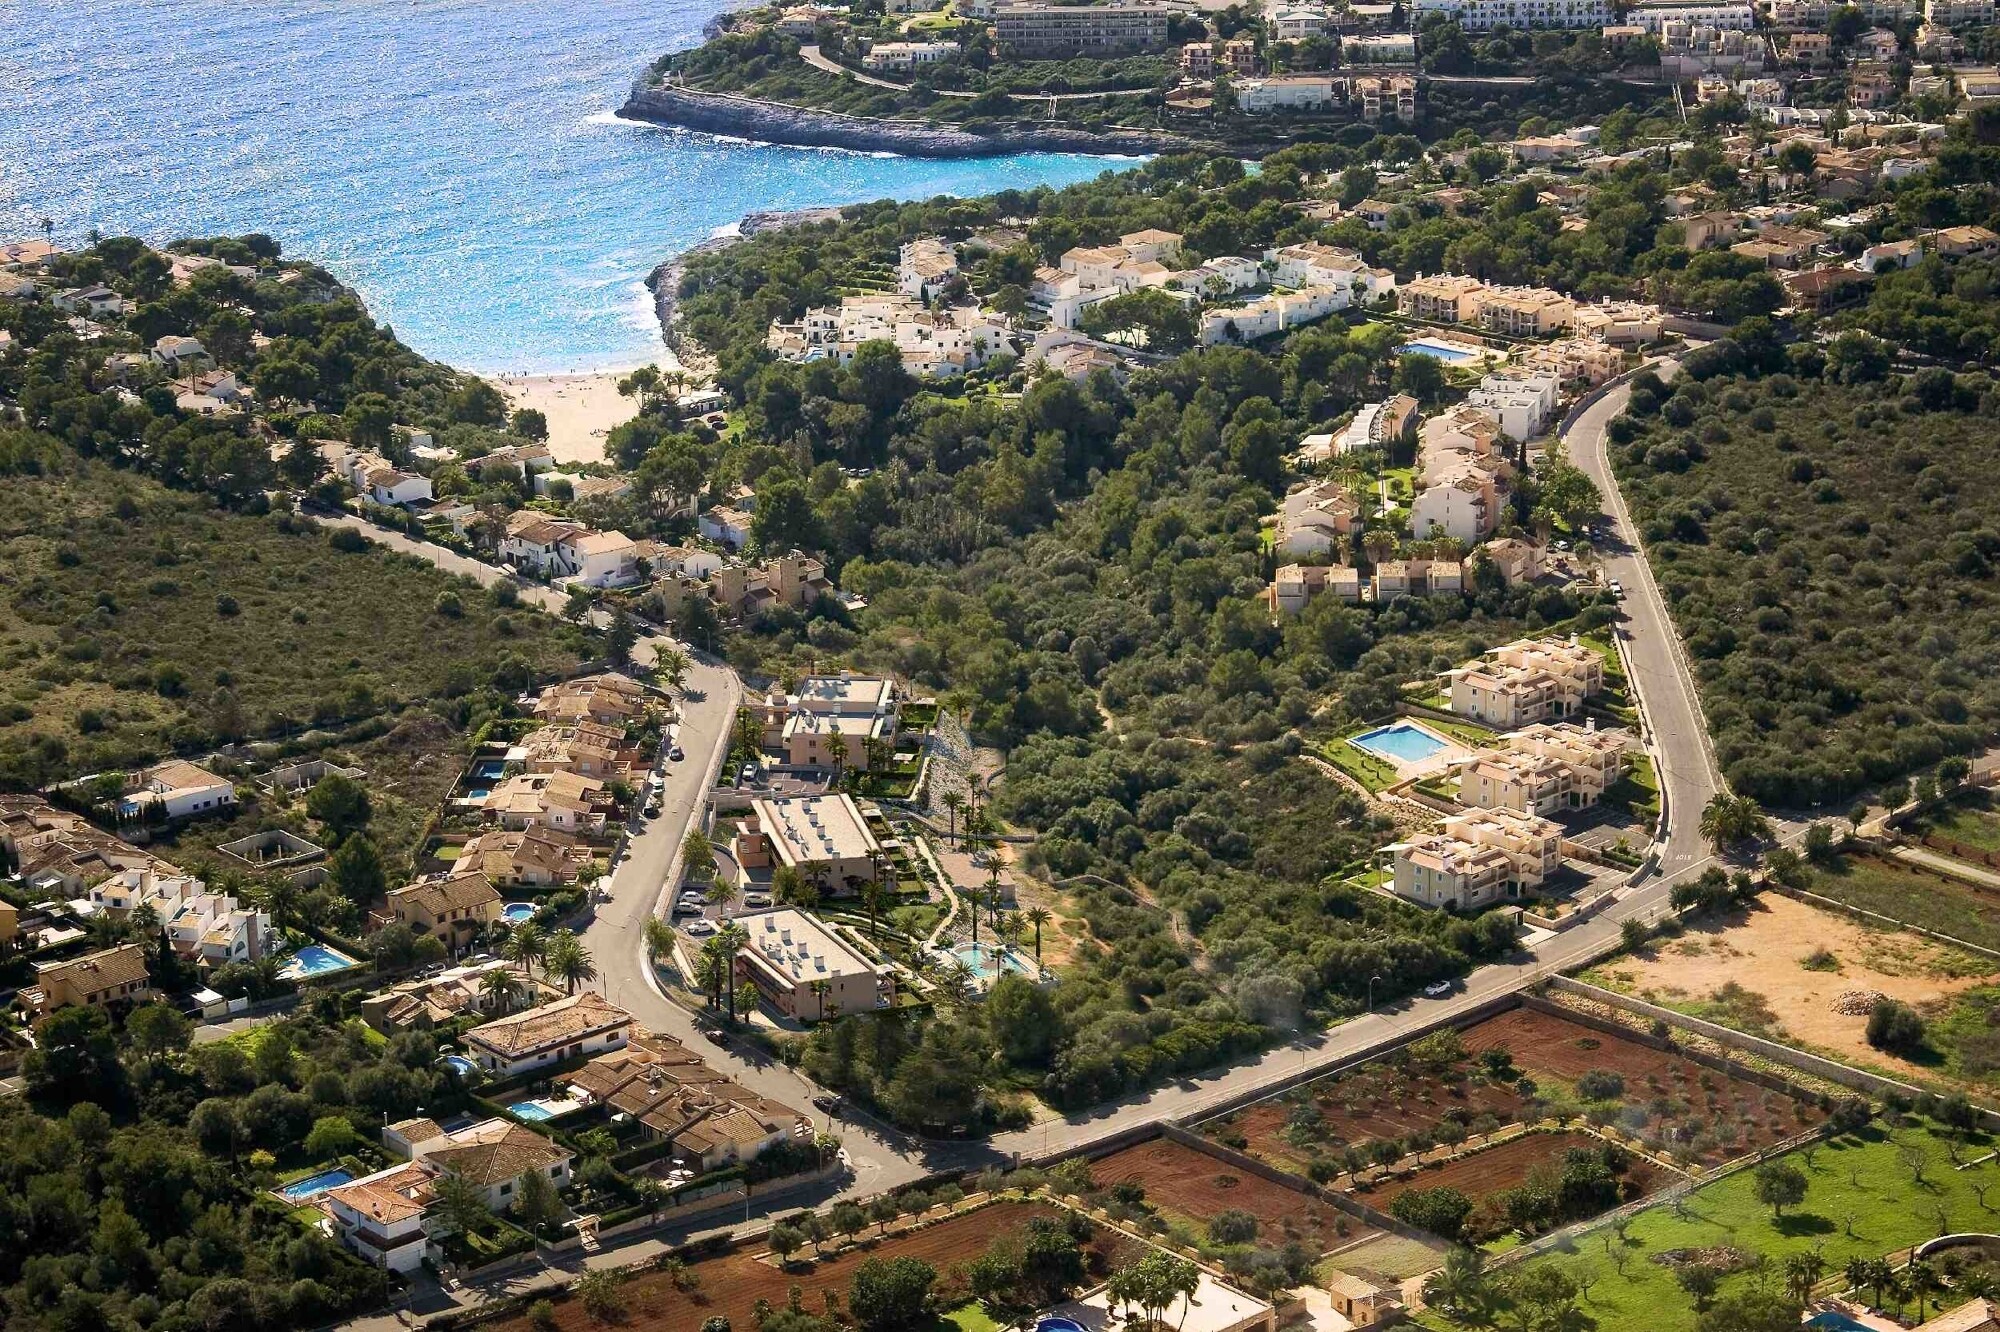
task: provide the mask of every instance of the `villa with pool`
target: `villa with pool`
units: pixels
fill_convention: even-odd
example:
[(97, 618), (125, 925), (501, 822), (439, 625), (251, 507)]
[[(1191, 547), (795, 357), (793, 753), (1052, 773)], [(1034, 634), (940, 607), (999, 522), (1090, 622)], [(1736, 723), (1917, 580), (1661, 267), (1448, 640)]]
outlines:
[(631, 1014), (594, 992), (584, 991), (526, 1011), (499, 1018), (468, 1031), (463, 1039), (467, 1055), (487, 1072), (504, 1078), (569, 1059), (625, 1047), (635, 1027)]

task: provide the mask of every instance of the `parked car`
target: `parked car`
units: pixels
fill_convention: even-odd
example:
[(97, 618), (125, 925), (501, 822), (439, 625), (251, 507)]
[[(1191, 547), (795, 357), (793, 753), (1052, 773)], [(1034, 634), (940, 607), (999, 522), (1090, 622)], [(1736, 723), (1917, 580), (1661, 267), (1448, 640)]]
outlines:
[(745, 895), (742, 900), (745, 907), (760, 908), (767, 908), (773, 905), (773, 898), (771, 894), (762, 892), (753, 892)]
[(1621, 599), (1625, 596), (1621, 581), (1616, 579), (1611, 579), (1607, 585), (1608, 589), (1615, 598)]
[(678, 762), (684, 760), (685, 754), (682, 748), (675, 744), (669, 751), (669, 761)]
[(656, 796), (646, 804), (644, 811), (645, 817), (649, 819), (658, 817), (662, 811), (662, 804)]
[(1454, 987), (1452, 982), (1447, 980), (1440, 980), (1425, 986), (1423, 992), (1427, 997), (1436, 998), (1448, 995)]
[(755, 782), (758, 771), (758, 765), (746, 762), (741, 767), (739, 774), (739, 785), (750, 785)]
[(719, 928), (714, 922), (704, 918), (699, 918), (685, 924), (682, 928), (686, 930), (691, 936), (704, 937), (715, 934)]
[(837, 1114), (841, 1108), (842, 1102), (840, 1097), (830, 1094), (822, 1093), (813, 1097), (811, 1102), (814, 1107), (828, 1114)]

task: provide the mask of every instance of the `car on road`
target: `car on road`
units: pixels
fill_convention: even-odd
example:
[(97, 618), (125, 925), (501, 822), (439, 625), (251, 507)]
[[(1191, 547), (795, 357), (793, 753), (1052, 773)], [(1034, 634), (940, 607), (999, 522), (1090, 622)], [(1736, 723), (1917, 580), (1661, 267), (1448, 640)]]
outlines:
[(647, 819), (658, 818), (662, 811), (662, 805), (657, 796), (649, 800), (644, 809), (644, 814)]
[(1451, 993), (1454, 987), (1454, 983), (1448, 980), (1439, 980), (1425, 986), (1423, 992), (1426, 997), (1435, 998), (1443, 997)]
[(676, 745), (669, 750), (669, 761), (678, 762), (684, 760), (685, 756), (684, 750), (680, 746)]
[(746, 907), (757, 908), (767, 908), (773, 906), (773, 898), (771, 894), (762, 892), (752, 892), (744, 896), (743, 903)]
[(822, 1112), (832, 1115), (837, 1115), (841, 1109), (842, 1101), (840, 1097), (829, 1093), (823, 1093), (812, 1097), (811, 1104)]
[(1621, 581), (1616, 579), (1612, 579), (1607, 584), (1607, 588), (1615, 598), (1621, 599), (1625, 596)]
[(750, 785), (755, 782), (758, 772), (758, 764), (746, 762), (741, 767), (739, 773), (739, 785)]

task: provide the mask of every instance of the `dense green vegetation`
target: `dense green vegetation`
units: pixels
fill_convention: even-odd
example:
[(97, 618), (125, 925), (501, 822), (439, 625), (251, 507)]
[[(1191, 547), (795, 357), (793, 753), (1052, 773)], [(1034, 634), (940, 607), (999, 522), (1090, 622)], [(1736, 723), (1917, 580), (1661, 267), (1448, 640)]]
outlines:
[(187, 1022), (162, 1005), (139, 1008), (116, 1035), (102, 1010), (72, 1007), (44, 1022), (26, 1069), (29, 1094), (0, 1102), (0, 1225), (11, 1239), (0, 1253), (0, 1300), (10, 1325), (62, 1332), (207, 1332), (211, 1329), (264, 1332), (318, 1325), (373, 1307), (385, 1296), (384, 1278), (265, 1193), (284, 1172), (364, 1148), (384, 1116), (403, 1118), (443, 1093), (431, 1036), (411, 1034), (384, 1045), (372, 1031), (306, 1016), (265, 1029), (254, 1042), (222, 1042), (189, 1049)]
[(1996, 646), (1994, 557), (2000, 556), (2000, 535), (1987, 520), (2000, 502), (2000, 480), (1985, 459), (1986, 422), (2000, 402), (1989, 379), (1934, 369), (1891, 377), (1886, 349), (1860, 333), (1783, 350), (1752, 329), (1687, 360), (1686, 373), (1670, 388), (1642, 377), (1626, 415), (1613, 424), (1614, 456), (1624, 490), (1692, 657), (1723, 771), (1735, 791), (1787, 806), (1836, 800), (1951, 754), (1969, 752), (2000, 719), (2000, 697), (1989, 672)]
[[(15, 336), (15, 350), (0, 362), (0, 389), (21, 404), (25, 423), (0, 430), (0, 473), (12, 473), (0, 531), (0, 597), (11, 612), (0, 621), (0, 785), (29, 786), (82, 771), (131, 765), (164, 753), (379, 713), (415, 700), (462, 700), (482, 689), (516, 690), (532, 676), (570, 670), (591, 648), (583, 632), (496, 604), (471, 584), (269, 507), (268, 487), (312, 482), (320, 466), (306, 440), (341, 437), (395, 456), (405, 447), (390, 426), (398, 420), (489, 442), (505, 413), (491, 387), (413, 355), (320, 268), (280, 262), (268, 237), (181, 245), (256, 271), (253, 279), (216, 265), (172, 286), (163, 256), (125, 237), (61, 259), (57, 281), (108, 283), (138, 303), (134, 312), (86, 343), (40, 303), (0, 304), (0, 324)], [(166, 334), (197, 335), (218, 365), (259, 390), (262, 412), (201, 417), (177, 409), (174, 385), (137, 372), (134, 392), (113, 390), (107, 358), (140, 350)]]

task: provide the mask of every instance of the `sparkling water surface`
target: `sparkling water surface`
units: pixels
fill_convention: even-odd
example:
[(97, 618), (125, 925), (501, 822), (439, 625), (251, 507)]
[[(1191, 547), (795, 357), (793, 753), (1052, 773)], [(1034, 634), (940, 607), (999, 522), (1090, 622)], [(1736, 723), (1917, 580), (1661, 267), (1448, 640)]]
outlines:
[(752, 144), (619, 121), (614, 113), (636, 75), (659, 53), (696, 44), (716, 0), (256, 0), (36, 0), (9, 7), (0, 31), (0, 239), (37, 235), (48, 217), (58, 238), (80, 243), (91, 229), (163, 242), (179, 236), (266, 231), (291, 253), (319, 260), (361, 291), (374, 311), (421, 353), (474, 370), (543, 372), (626, 367), (657, 355), (660, 338), (641, 280), (652, 267), (751, 211), (1072, 183), (1122, 165), (1102, 158), (1044, 153), (955, 162)]

